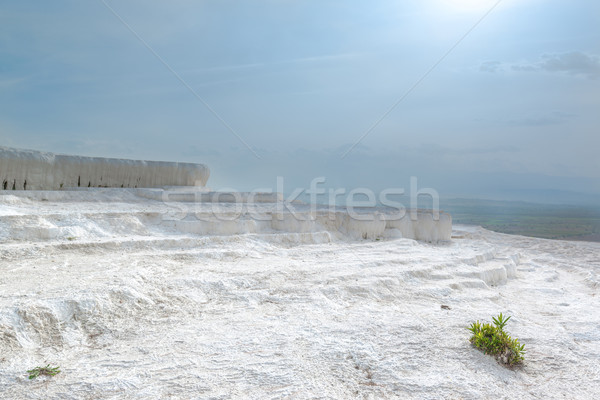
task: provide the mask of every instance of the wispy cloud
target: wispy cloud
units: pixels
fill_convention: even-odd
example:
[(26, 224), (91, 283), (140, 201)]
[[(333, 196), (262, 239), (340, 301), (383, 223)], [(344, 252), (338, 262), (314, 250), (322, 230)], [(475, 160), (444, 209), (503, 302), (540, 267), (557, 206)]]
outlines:
[(525, 72), (531, 72), (542, 71), (554, 73), (564, 73), (575, 76), (584, 76), (588, 78), (593, 79), (600, 77), (600, 57), (579, 51), (570, 52), (558, 54), (545, 54), (541, 56), (541, 59), (535, 62), (524, 63), (511, 65), (512, 71)]
[(496, 73), (497, 72), (502, 68), (502, 63), (498, 61), (487, 61), (480, 64), (479, 69), (480, 72)]
[(341, 53), (339, 54), (334, 54), (324, 55), (305, 57), (298, 58), (285, 61), (282, 61), (282, 63), (291, 63), (310, 62), (333, 61), (355, 58), (363, 54), (357, 53)]
[(579, 51), (571, 51), (571, 52), (551, 54), (544, 54), (534, 61), (525, 61), (517, 63), (511, 62), (504, 62), (493, 60), (481, 62), (477, 67), (479, 72), (492, 73), (496, 73), (509, 71), (518, 72), (537, 72), (560, 73), (576, 76), (581, 76), (593, 79), (600, 77), (600, 57), (595, 55)]
[(23, 83), (28, 78), (20, 77), (18, 78), (0, 79), (0, 88), (5, 88), (17, 85)]
[(347, 59), (348, 60), (361, 56), (361, 53), (339, 53), (337, 54), (330, 54), (295, 58), (291, 59), (287, 59), (261, 62), (218, 66), (183, 70), (184, 73), (197, 73), (218, 72), (227, 71), (248, 70), (252, 70), (276, 66), (293, 64), (310, 63), (325, 62), (343, 60)]
[(556, 111), (548, 115), (540, 116), (534, 116), (517, 119), (508, 120), (508, 124), (512, 126), (523, 126), (534, 127), (555, 125), (562, 124), (575, 117), (575, 115), (558, 111)]
[(426, 144), (421, 146), (416, 150), (419, 152), (427, 155), (440, 156), (462, 156), (471, 155), (492, 154), (512, 152), (517, 152), (520, 150), (516, 147), (511, 145), (485, 146), (479, 147), (470, 147), (457, 149), (436, 144)]

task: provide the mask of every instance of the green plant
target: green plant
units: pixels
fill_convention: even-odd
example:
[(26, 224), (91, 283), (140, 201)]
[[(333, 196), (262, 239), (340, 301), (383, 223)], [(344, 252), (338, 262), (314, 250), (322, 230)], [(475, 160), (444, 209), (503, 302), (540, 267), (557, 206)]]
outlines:
[(34, 379), (41, 375), (52, 376), (53, 376), (61, 372), (59, 368), (59, 366), (55, 367), (51, 367), (49, 363), (47, 366), (43, 367), (37, 367), (27, 371), (29, 374), (29, 379)]
[(504, 364), (511, 366), (519, 364), (524, 360), (524, 353), (526, 352), (524, 344), (519, 343), (519, 339), (513, 339), (504, 329), (511, 316), (504, 318), (501, 312), (497, 317), (493, 317), (493, 325), (488, 323), (475, 322), (468, 328), (473, 334), (469, 340), (474, 346), (488, 354), (493, 355), (499, 361)]

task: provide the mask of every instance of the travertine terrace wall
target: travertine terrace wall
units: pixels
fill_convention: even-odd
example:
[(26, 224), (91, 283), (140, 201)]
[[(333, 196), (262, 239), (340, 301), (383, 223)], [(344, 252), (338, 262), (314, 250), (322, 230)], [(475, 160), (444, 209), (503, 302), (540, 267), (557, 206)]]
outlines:
[(0, 190), (58, 190), (64, 188), (82, 187), (149, 188), (168, 186), (205, 186), (210, 174), (209, 168), (202, 164), (149, 161), (62, 155), (44, 152), (0, 147)]

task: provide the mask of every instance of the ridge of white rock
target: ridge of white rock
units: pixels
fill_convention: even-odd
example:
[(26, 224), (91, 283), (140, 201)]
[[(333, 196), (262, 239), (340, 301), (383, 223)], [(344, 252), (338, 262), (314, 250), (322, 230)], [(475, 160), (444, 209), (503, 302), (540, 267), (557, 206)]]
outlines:
[(208, 167), (202, 164), (171, 162), (151, 161), (65, 155), (38, 151), (0, 147), (0, 190), (56, 190), (73, 187), (79, 187), (150, 188), (168, 186), (193, 186), (204, 187), (210, 175), (210, 171)]
[(123, 235), (125, 226), (149, 238), (169, 232), (176, 235), (181, 234), (208, 236), (228, 236), (250, 234), (282, 234), (287, 233), (304, 235), (303, 243), (312, 238), (317, 242), (336, 240), (391, 239), (405, 238), (435, 243), (449, 241), (452, 233), (452, 219), (450, 215), (442, 212), (437, 215), (428, 209), (402, 213), (393, 213), (374, 210), (357, 213), (341, 206), (332, 211), (326, 206), (317, 206), (283, 203), (279, 195), (267, 193), (187, 192), (183, 190), (82, 188), (77, 190), (47, 191), (0, 191), (0, 241), (26, 240), (31, 241), (64, 240), (69, 237), (91, 240), (103, 239)]

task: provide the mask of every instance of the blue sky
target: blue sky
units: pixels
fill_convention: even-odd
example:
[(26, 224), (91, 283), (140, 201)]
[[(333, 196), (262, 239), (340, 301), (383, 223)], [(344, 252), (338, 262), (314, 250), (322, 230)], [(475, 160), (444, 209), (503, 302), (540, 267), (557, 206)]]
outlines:
[[(97, 156), (202, 162), (211, 166), (211, 188), (231, 187), (241, 190), (275, 187), (277, 176), (284, 176), (287, 187), (307, 187), (316, 176), (325, 176), (330, 187), (408, 188), (410, 175), (419, 177), (419, 185), (436, 188), (442, 196), (517, 198), (524, 192), (555, 193), (560, 190), (600, 195), (600, 1), (502, 0), (430, 73), (426, 74), (497, 2), (484, 0), (358, 1), (105, 1), (168, 66), (170, 70), (100, 1), (56, 1), (3, 2), (0, 14), (0, 145)], [(357, 145), (358, 141), (400, 98), (400, 103)], [(214, 114), (193, 94), (190, 88), (210, 106)], [(236, 132), (231, 132), (216, 115)]]

